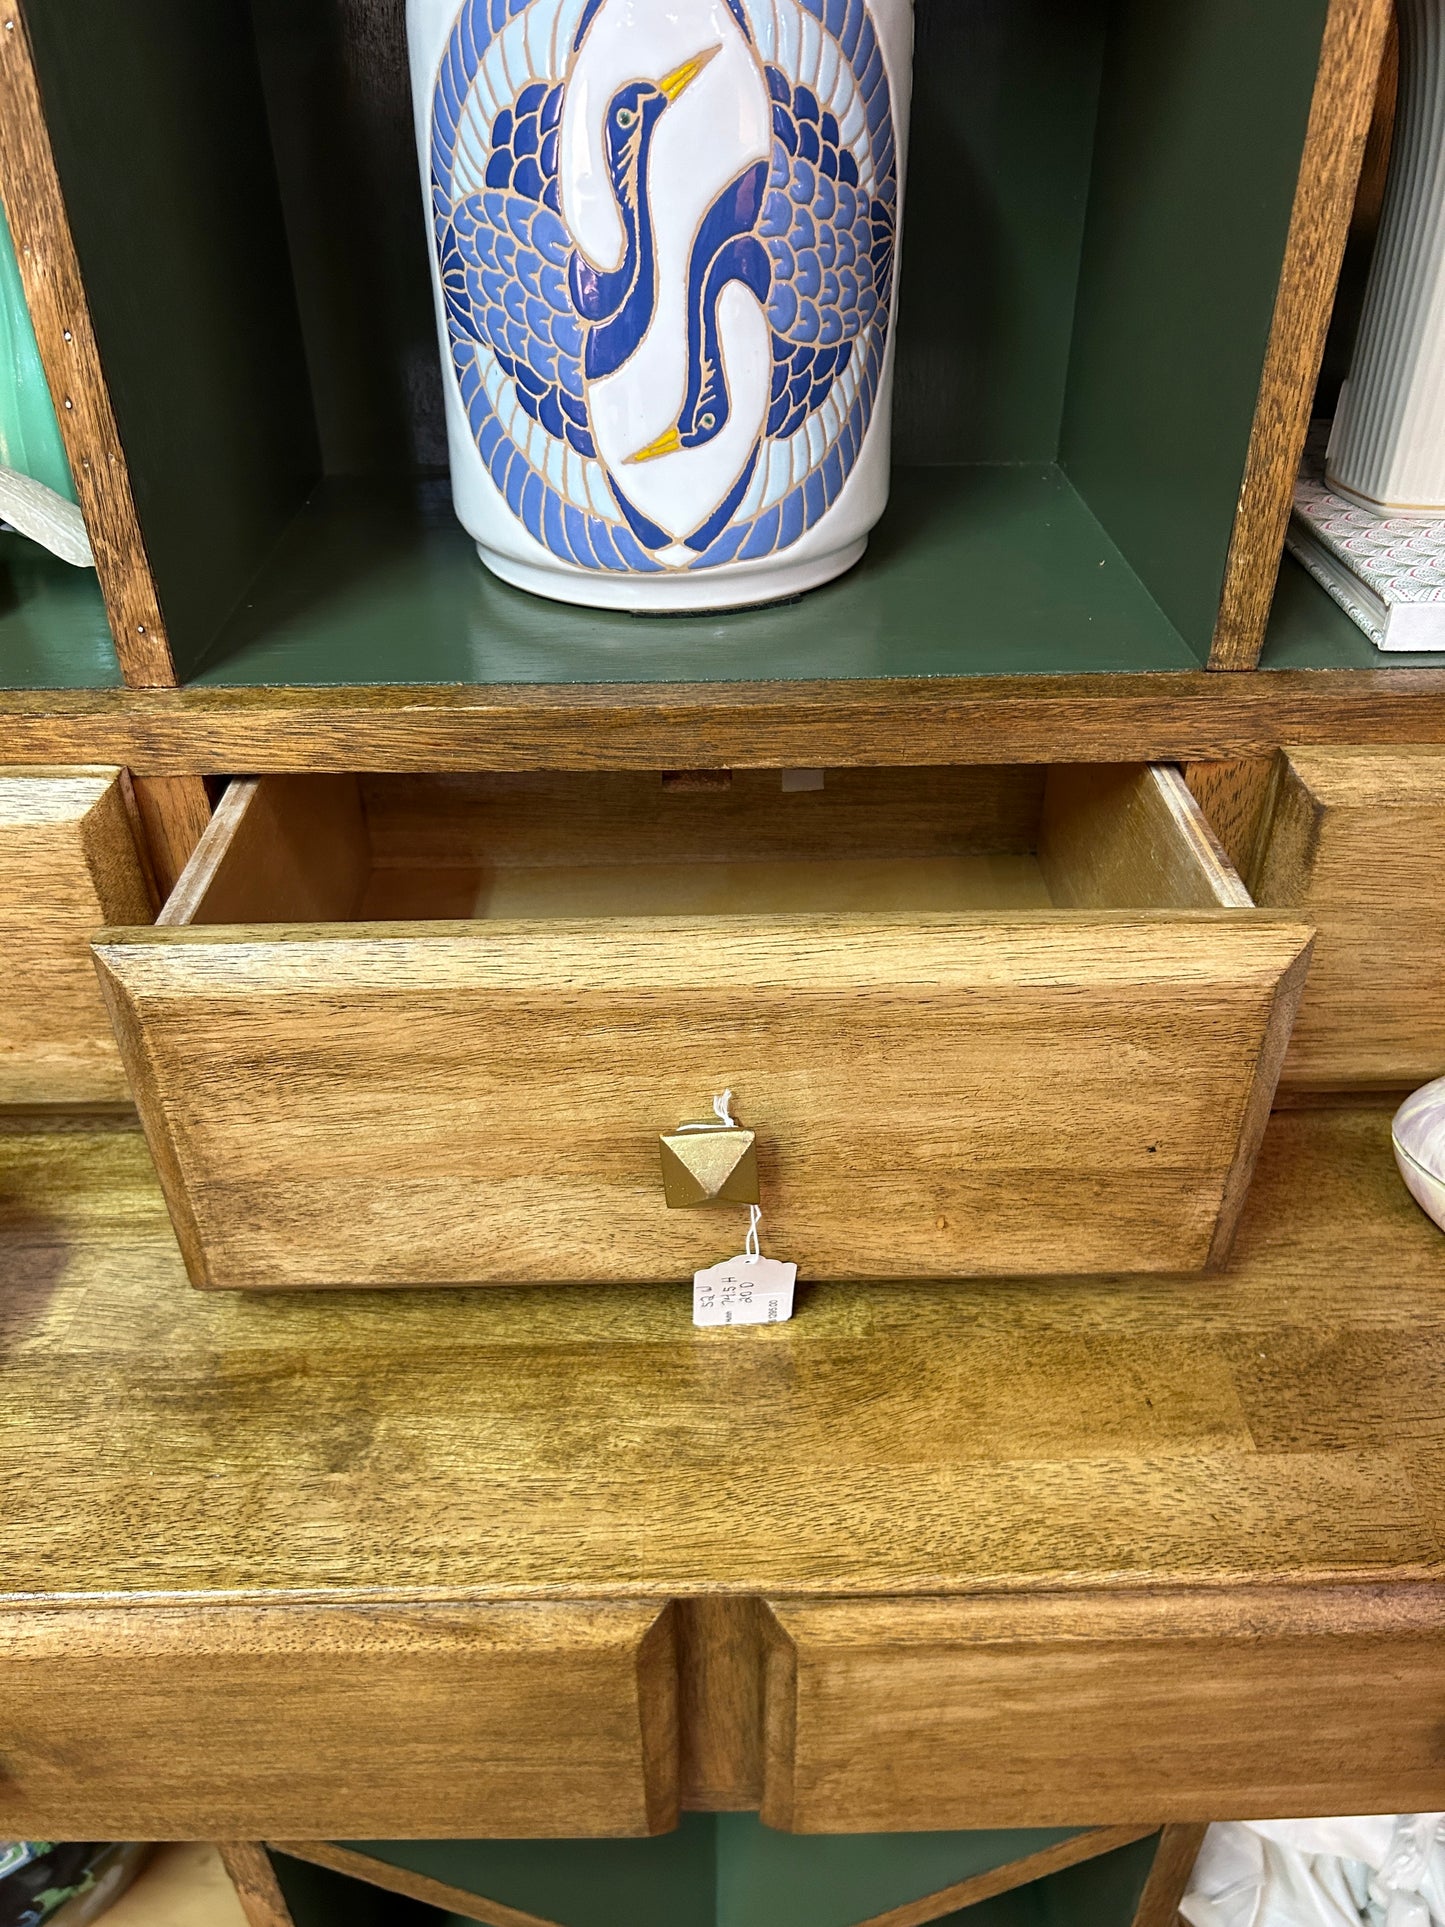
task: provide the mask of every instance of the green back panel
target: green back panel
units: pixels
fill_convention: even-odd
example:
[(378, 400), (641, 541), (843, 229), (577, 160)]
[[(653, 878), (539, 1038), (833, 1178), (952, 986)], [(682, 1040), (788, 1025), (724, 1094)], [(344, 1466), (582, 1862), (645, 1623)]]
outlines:
[(332, 474), (394, 473), (447, 463), (442, 391), (425, 219), (411, 104), (403, 6), (399, 0), (251, 0), (262, 75), (308, 353), (325, 469)]
[(0, 464), (42, 483), (73, 502), (77, 498), (25, 300), (9, 228), (0, 211)]
[(347, 1842), (354, 1850), (568, 1927), (714, 1927), (716, 1825), (712, 1815), (684, 1815), (677, 1830), (653, 1839), (546, 1841), (525, 1840), (461, 1841)]
[(717, 681), (1119, 670), (1196, 669), (1200, 666), (1057, 468), (999, 468), (908, 470), (895, 475), (892, 505), (859, 566), (843, 579), (789, 604), (723, 615), (649, 618), (576, 609), (508, 588), (484, 569), (454, 517), (445, 481), (407, 492), (384, 483), (330, 482), (297, 522), (196, 679), (207, 685), (301, 684)]
[(315, 432), (246, 0), (39, 0), (27, 14), (55, 154), (146, 543), (180, 670), (188, 672), (303, 497), (317, 470)]
[(1326, 0), (1119, 0), (1109, 39), (1062, 448), (1064, 465), (1087, 501), (1177, 628), (1202, 652), (1211, 638), (1267, 344), (1323, 34)]
[(717, 1927), (847, 1927), (1067, 1839), (1074, 1830), (1016, 1830), (878, 1835), (796, 1836), (765, 1829), (751, 1814), (719, 1815)]
[(348, 1843), (358, 1852), (569, 1927), (846, 1927), (1072, 1837), (1072, 1829), (798, 1837), (769, 1830), (752, 1814), (686, 1815), (676, 1833), (641, 1841), (436, 1841)]
[(918, 0), (911, 138), (904, 215), (894, 418), (894, 459), (904, 463), (1049, 463), (1057, 457), (1104, 41), (1105, 6), (1091, 0)]

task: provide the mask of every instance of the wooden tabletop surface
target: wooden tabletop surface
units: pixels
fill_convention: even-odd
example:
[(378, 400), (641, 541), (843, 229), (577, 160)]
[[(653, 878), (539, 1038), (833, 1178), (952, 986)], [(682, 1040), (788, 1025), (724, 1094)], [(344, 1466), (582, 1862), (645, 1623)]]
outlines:
[(49, 1125), (13, 1120), (0, 1129), (0, 1586), (11, 1601), (69, 1596), (396, 1598), (675, 1595), (716, 1590), (816, 1596), (1429, 1578), (1445, 1575), (1445, 1241), (1406, 1195), (1390, 1161), (1388, 1109), (1279, 1113), (1275, 1116), (1229, 1272), (1219, 1277), (812, 1288), (784, 1327), (696, 1331), (687, 1286), (257, 1296), (203, 1295), (189, 1289), (141, 1138), (122, 1120)]

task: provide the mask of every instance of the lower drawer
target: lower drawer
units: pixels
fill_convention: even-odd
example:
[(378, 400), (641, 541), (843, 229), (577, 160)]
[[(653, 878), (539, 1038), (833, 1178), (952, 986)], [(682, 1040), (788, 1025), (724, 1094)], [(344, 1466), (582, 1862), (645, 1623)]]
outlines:
[(80, 1609), (0, 1613), (0, 1829), (12, 1838), (256, 1838), (275, 1835), (534, 1837), (644, 1835), (676, 1824), (676, 1671), (670, 1608), (585, 1602), (421, 1608), (307, 1606)]
[(272, 778), (234, 784), (154, 930), (111, 930), (95, 946), (101, 976), (193, 1281), (203, 1286), (262, 1287), (683, 1278), (742, 1249), (745, 1208), (669, 1209), (658, 1142), (730, 1088), (738, 1121), (755, 1132), (764, 1246), (811, 1278), (1199, 1269), (1222, 1256), (1248, 1181), (1305, 968), (1309, 929), (1254, 909), (1173, 770), (1112, 768), (830, 772), (823, 789), (782, 791), (776, 773), (739, 774), (727, 790), (679, 791), (644, 775), (441, 778)]
[(152, 907), (117, 769), (109, 768), (0, 768), (0, 1074), (0, 1105), (87, 1104), (125, 1101), (129, 1089), (88, 954), (88, 939), (104, 924), (148, 922)]
[(774, 1605), (767, 1665), (764, 1822), (801, 1833), (1133, 1823), (1433, 1809), (1445, 1784), (1445, 1590), (1358, 1588), (1321, 1592), (1268, 1590), (1246, 1599), (1202, 1593)]

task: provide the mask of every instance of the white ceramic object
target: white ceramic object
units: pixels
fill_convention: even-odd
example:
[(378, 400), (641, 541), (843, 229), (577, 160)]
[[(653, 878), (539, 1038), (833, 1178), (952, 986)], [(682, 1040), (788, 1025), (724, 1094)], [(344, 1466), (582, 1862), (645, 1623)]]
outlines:
[(1401, 51), (1399, 104), (1385, 204), (1349, 379), (1340, 397), (1327, 459), (1327, 479), (1331, 490), (1383, 512), (1424, 516), (1445, 514), (1445, 0), (1400, 0)]
[(857, 561), (887, 500), (897, 244), (911, 72), (913, 0), (408, 0), (408, 34), (446, 392), (455, 509), (493, 571), (527, 590), (594, 606), (648, 610), (725, 608), (789, 596), (834, 577)]
[(1439, 1227), (1445, 1230), (1445, 1076), (1422, 1087), (1410, 1096), (1396, 1113), (1392, 1128), (1392, 1140), (1397, 1164), (1405, 1183), (1414, 1198)]

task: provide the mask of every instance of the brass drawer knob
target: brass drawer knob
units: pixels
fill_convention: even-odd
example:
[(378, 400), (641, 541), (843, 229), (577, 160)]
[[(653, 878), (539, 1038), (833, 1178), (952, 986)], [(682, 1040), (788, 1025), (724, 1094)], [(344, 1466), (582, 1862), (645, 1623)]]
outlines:
[(759, 1201), (755, 1133), (738, 1126), (729, 1113), (730, 1092), (715, 1100), (716, 1118), (682, 1125), (659, 1138), (665, 1199), (669, 1209), (726, 1203), (755, 1204)]

